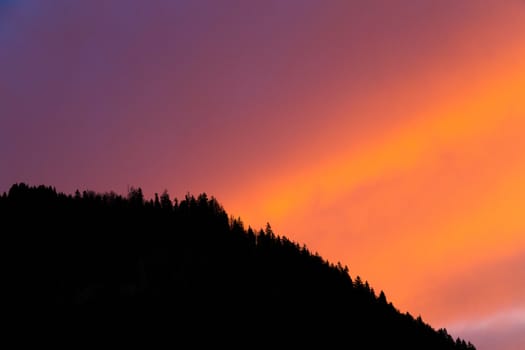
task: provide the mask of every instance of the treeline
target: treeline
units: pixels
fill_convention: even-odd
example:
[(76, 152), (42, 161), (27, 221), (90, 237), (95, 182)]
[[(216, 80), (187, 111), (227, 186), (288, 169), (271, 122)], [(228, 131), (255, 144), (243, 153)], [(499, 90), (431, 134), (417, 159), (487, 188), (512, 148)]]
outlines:
[(351, 277), (348, 267), (329, 262), (306, 247), (273, 232), (270, 225), (257, 230), (245, 226), (240, 218), (230, 217), (216, 199), (203, 193), (197, 196), (188, 194), (181, 200), (171, 199), (167, 192), (146, 200), (140, 188), (131, 188), (127, 196), (89, 191), (63, 194), (48, 186), (31, 186), (21, 183), (14, 185), (0, 197), (0, 214), (7, 266), (4, 284), (10, 306), (20, 310), (75, 310), (84, 314), (89, 312), (101, 322), (109, 317), (118, 324), (164, 332), (177, 340), (195, 332), (204, 336), (192, 338), (196, 345), (211, 334), (217, 334), (215, 344), (242, 345), (249, 348), (255, 345), (308, 346), (321, 343), (323, 348), (372, 349), (476, 349), (473, 345), (459, 338), (455, 339), (444, 329), (435, 330), (420, 318), (398, 311), (381, 290), (378, 294), (361, 276)]

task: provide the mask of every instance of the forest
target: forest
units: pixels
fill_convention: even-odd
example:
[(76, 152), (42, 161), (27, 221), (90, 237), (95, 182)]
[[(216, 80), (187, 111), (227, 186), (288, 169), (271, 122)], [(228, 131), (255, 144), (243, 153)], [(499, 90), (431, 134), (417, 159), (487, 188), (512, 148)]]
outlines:
[(376, 289), (363, 278), (342, 264), (328, 261), (305, 246), (273, 231), (270, 224), (256, 229), (229, 215), (215, 197), (202, 193), (196, 196), (188, 193), (183, 199), (171, 198), (167, 191), (147, 200), (140, 187), (130, 188), (127, 195), (86, 191), (67, 194), (58, 192), (52, 186), (17, 183), (0, 196), (0, 216), (5, 260), (3, 282), (6, 298), (16, 320), (12, 327), (28, 327), (27, 319), (47, 323), (47, 315), (61, 316), (63, 320), (80, 320), (96, 329), (128, 329), (127, 337), (138, 331), (167, 339), (175, 346), (183, 339), (196, 347), (211, 341), (214, 346), (273, 347), (310, 347), (316, 344), (325, 349), (476, 349), (470, 342), (451, 336), (445, 328), (435, 329), (419, 316), (400, 312), (380, 289)]

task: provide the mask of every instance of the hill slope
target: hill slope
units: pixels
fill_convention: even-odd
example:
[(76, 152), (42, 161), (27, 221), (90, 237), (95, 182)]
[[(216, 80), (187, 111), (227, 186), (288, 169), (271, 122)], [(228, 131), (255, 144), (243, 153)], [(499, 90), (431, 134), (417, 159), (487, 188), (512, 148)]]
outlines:
[(113, 193), (99, 194), (90, 191), (67, 195), (45, 186), (31, 187), (24, 184), (16, 184), (0, 197), (0, 214), (6, 251), (8, 275), (4, 279), (11, 307), (29, 312), (45, 309), (91, 317), (99, 323), (114, 324), (143, 331), (147, 330), (171, 339), (174, 346), (181, 339), (191, 340), (195, 346), (212, 338), (215, 345), (270, 346), (306, 346), (323, 343), (323, 348), (374, 349), (476, 349), (461, 339), (454, 340), (444, 329), (436, 330), (422, 320), (399, 312), (386, 298), (383, 292), (378, 293), (358, 276), (351, 277), (347, 267), (331, 263), (289, 239), (276, 235), (269, 225), (263, 230), (246, 229), (240, 219), (230, 218), (218, 202), (204, 193), (196, 197), (188, 195), (181, 201), (170, 199), (167, 192), (153, 200), (145, 200), (140, 189), (132, 189), (126, 199)]

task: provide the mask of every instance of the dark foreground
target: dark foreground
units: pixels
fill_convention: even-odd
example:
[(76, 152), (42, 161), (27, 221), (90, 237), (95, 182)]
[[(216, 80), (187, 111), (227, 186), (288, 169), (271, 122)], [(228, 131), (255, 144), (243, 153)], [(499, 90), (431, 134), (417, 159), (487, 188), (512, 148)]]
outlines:
[(0, 198), (0, 211), (6, 271), (3, 283), (10, 331), (30, 338), (57, 339), (72, 336), (76, 345), (100, 339), (113, 339), (114, 345), (159, 343), (163, 346), (189, 348), (216, 347), (256, 348), (311, 347), (347, 349), (476, 349), (470, 343), (451, 337), (445, 329), (435, 330), (420, 318), (398, 311), (382, 292), (377, 292), (358, 276), (352, 276), (347, 267), (329, 262), (300, 245), (274, 233), (269, 225), (263, 230), (246, 229), (241, 220), (229, 217), (217, 201), (202, 194), (197, 197), (188, 195), (181, 201), (170, 199), (167, 192), (151, 200), (145, 200), (140, 189), (132, 189), (126, 198), (112, 193), (77, 192), (74, 196), (58, 193), (51, 187), (16, 184)]

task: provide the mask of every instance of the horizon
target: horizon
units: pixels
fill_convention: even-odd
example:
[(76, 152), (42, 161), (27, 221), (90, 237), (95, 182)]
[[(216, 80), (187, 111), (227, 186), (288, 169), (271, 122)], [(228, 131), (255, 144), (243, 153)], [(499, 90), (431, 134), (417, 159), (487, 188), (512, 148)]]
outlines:
[[(294, 345), (311, 343), (312, 339), (322, 339), (325, 345), (339, 344), (353, 337), (352, 343), (381, 348), (387, 346), (415, 349), (420, 348), (470, 350), (475, 348), (470, 341), (452, 336), (445, 328), (436, 329), (421, 318), (400, 310), (389, 301), (383, 290), (371, 286), (367, 280), (340, 263), (331, 262), (309, 248), (274, 232), (270, 224), (257, 231), (245, 226), (240, 218), (231, 217), (217, 200), (204, 194), (195, 197), (189, 194), (182, 200), (171, 201), (166, 193), (153, 200), (145, 199), (140, 188), (132, 188), (125, 198), (114, 193), (77, 192), (73, 195), (59, 192), (52, 186), (20, 184), (12, 185), (7, 195), (0, 196), (0, 201), (10, 250), (6, 257), (11, 264), (10, 274), (6, 281), (6, 291), (14, 312), (53, 305), (58, 313), (72, 306), (87, 306), (87, 310), (119, 309), (126, 319), (112, 320), (112, 324), (134, 324), (142, 332), (159, 327), (148, 324), (153, 319), (163, 323), (169, 321), (157, 316), (175, 313), (178, 319), (173, 326), (180, 332), (180, 320), (188, 319), (188, 328), (205, 332), (223, 330), (229, 344), (238, 340), (242, 342), (260, 340), (262, 327), (265, 341), (283, 343), (283, 332), (271, 332), (277, 339), (267, 338), (267, 319), (275, 316), (272, 326), (278, 330), (285, 326)], [(228, 313), (228, 322), (210, 323), (210, 319), (223, 318)], [(171, 339), (181, 339), (171, 331), (166, 334)]]

